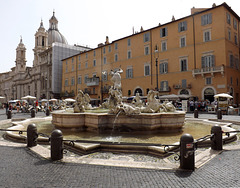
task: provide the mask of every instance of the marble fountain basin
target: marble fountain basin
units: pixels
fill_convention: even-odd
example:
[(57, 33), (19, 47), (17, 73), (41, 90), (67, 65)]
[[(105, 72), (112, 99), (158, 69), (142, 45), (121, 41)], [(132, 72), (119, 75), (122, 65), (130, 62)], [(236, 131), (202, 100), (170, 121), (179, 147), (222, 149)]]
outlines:
[(133, 131), (164, 131), (179, 131), (184, 126), (185, 116), (185, 112), (179, 111), (173, 112), (151, 113), (143, 113), (135, 115), (119, 115), (104, 113), (94, 113), (90, 112), (78, 113), (71, 113), (64, 110), (60, 111), (56, 111), (52, 112), (52, 124), (59, 128), (68, 128), (70, 129), (75, 128), (82, 129), (90, 131), (96, 131), (98, 132), (115, 129), (114, 130), (130, 132)]

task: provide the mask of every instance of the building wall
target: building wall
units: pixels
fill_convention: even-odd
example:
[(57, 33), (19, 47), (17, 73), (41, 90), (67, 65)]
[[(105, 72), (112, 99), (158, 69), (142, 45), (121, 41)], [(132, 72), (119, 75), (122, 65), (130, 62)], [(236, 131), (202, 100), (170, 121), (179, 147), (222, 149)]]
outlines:
[[(239, 68), (239, 18), (226, 3), (223, 4), (171, 22), (125, 37), (108, 44), (103, 44), (95, 49), (77, 55), (63, 60), (63, 69), (62, 92), (72, 91), (76, 94), (78, 89), (85, 90), (86, 88), (92, 91), (90, 93), (91, 98), (103, 99), (106, 95), (101, 92), (101, 88), (112, 86), (110, 80), (111, 76), (108, 75), (108, 81), (104, 81), (101, 72), (105, 71), (109, 72), (117, 68), (123, 69), (122, 78), (122, 91), (124, 96), (132, 96), (138, 88), (142, 89), (142, 95), (147, 95), (147, 91), (151, 89), (156, 89), (157, 85), (156, 78), (158, 74), (158, 89), (161, 95), (168, 94), (180, 94), (182, 89), (186, 89), (190, 95), (194, 96), (202, 100), (207, 98), (204, 93), (208, 87), (216, 94), (224, 92), (234, 95), (234, 102), (238, 104), (240, 75)], [(99, 84), (94, 86), (87, 86), (84, 82), (84, 76), (92, 77), (93, 72), (100, 80)], [(210, 58), (214, 59), (214, 65), (204, 70), (201, 62), (205, 59)], [(203, 15), (211, 15), (211, 23), (204, 25), (201, 24)], [(183, 31), (178, 31), (179, 23), (187, 22), (187, 28)], [(160, 71), (160, 67), (166, 61), (168, 66), (166, 74)], [(181, 62), (185, 58), (187, 62), (187, 70), (181, 70)], [(150, 75), (145, 75), (143, 67), (148, 64), (150, 67)], [(161, 87), (161, 81), (167, 81), (169, 87), (163, 90)], [(133, 78), (127, 78), (127, 69), (132, 68)], [(186, 46), (180, 47), (180, 41), (184, 36), (186, 40)], [(81, 63), (81, 69), (71, 69), (71, 65), (78, 67), (77, 63)], [(82, 83), (77, 85), (77, 78), (80, 74), (82, 78)], [(167, 29), (166, 36), (161, 36), (163, 28)], [(162, 51), (162, 43), (166, 42), (166, 51)], [(227, 23), (227, 14), (230, 15), (231, 24)], [(204, 36), (210, 36), (210, 41), (205, 41)], [(236, 20), (237, 27), (234, 28), (233, 20)], [(74, 85), (71, 85), (71, 78), (75, 79)], [(147, 34), (150, 40), (143, 41)], [(96, 59), (96, 66), (93, 68), (93, 60)], [(158, 53), (154, 53), (156, 45), (158, 48)], [(65, 85), (65, 79), (68, 79), (68, 86)], [(132, 57), (128, 58), (129, 50)], [(117, 53), (118, 60), (114, 61)], [(111, 45), (111, 52), (107, 51)], [(183, 87), (182, 83), (186, 83), (186, 87)], [(236, 43), (234, 38), (235, 34), (237, 38)], [(145, 51), (148, 46), (148, 55)], [(158, 56), (157, 61), (157, 68), (156, 65), (156, 56)], [(229, 31), (232, 35), (229, 39)], [(128, 40), (132, 42), (128, 46)], [(104, 57), (108, 60), (104, 63)], [(93, 94), (93, 88), (95, 88), (95, 94)], [(114, 49), (117, 43), (118, 48)], [(87, 61), (88, 66), (84, 67)], [(93, 56), (95, 50), (96, 56)], [(234, 63), (231, 63), (231, 57)], [(66, 73), (66, 65), (68, 70)]]

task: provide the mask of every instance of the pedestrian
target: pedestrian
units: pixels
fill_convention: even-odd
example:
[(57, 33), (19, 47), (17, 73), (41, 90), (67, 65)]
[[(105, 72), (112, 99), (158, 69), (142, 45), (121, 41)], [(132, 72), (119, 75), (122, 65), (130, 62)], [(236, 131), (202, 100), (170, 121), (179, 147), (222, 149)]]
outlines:
[(35, 104), (36, 108), (36, 113), (37, 113), (39, 109), (38, 106), (38, 101), (37, 99)]
[(6, 102), (6, 115), (8, 112), (9, 105), (8, 102)]

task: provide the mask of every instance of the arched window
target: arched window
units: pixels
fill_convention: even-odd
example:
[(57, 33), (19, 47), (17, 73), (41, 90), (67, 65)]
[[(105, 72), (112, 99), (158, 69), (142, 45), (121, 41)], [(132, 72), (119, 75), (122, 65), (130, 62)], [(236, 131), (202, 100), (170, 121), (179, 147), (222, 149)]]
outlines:
[(180, 91), (180, 95), (185, 94), (185, 95), (189, 95), (189, 91), (185, 89), (183, 89)]
[(137, 88), (134, 93), (135, 97), (137, 92), (138, 93), (139, 93), (140, 96), (142, 96), (142, 92), (143, 94), (142, 89), (138, 88)]

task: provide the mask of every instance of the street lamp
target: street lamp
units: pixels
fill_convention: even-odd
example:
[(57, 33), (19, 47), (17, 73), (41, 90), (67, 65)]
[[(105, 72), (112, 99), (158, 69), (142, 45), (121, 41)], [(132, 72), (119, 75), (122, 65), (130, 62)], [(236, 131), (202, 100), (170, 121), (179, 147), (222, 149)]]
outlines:
[(154, 56), (156, 60), (156, 89), (158, 92), (159, 87), (158, 89), (158, 61), (159, 55), (158, 46), (156, 45), (155, 47)]

